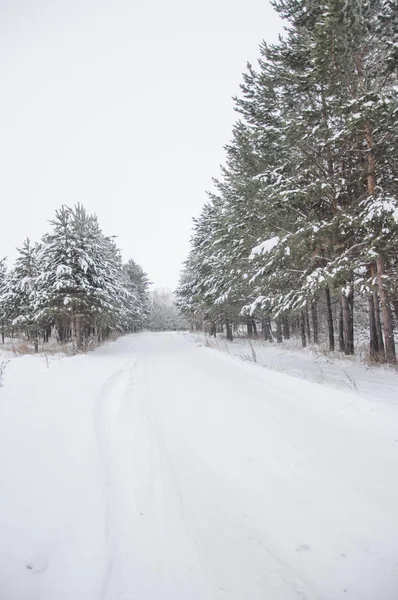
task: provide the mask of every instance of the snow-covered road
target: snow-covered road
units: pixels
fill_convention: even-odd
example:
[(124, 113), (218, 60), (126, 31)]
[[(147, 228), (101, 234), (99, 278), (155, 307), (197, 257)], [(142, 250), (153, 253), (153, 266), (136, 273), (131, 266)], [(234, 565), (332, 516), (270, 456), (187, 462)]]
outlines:
[(329, 600), (394, 600), (398, 599), (398, 408), (293, 378), (190, 343), (186, 336), (175, 334), (142, 334), (123, 338), (88, 355), (47, 364), (36, 356), (13, 360), (9, 366), (5, 387), (0, 389), (0, 600)]

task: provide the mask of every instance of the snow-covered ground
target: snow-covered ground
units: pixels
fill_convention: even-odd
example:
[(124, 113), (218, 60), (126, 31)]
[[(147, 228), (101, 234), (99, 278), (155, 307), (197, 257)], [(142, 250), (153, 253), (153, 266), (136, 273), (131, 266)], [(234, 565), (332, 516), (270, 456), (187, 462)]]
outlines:
[(305, 349), (301, 349), (301, 341), (293, 338), (280, 344), (265, 342), (261, 339), (255, 340), (250, 340), (246, 337), (238, 337), (231, 343), (223, 337), (212, 338), (201, 333), (190, 334), (186, 336), (195, 343), (225, 352), (244, 361), (254, 362), (264, 367), (300, 378), (334, 387), (339, 389), (356, 391), (361, 395), (393, 402), (398, 402), (398, 369), (385, 365), (368, 365), (360, 360), (359, 356), (345, 356), (337, 352), (332, 353), (310, 345)]
[[(29, 356), (13, 358), (7, 366), (0, 394), (0, 600), (289, 600), (297, 599), (328, 600), (396, 600), (398, 596), (398, 392), (396, 375), (383, 370), (372, 376), (371, 393), (360, 372), (355, 380), (358, 390), (336, 389), (265, 368), (191, 342), (187, 336), (176, 334), (143, 334), (121, 338), (85, 356), (64, 359)], [(312, 370), (313, 356), (297, 368)], [(388, 376), (389, 393), (383, 379)]]

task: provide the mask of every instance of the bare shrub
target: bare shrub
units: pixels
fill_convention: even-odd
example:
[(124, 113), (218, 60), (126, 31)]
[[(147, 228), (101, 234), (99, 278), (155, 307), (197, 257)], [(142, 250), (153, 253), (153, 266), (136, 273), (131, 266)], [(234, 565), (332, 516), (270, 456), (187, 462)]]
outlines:
[(251, 355), (251, 361), (255, 363), (257, 363), (257, 355), (255, 350), (254, 345), (251, 339), (248, 339), (249, 347), (250, 345)]
[(6, 369), (7, 366), (10, 361), (11, 360), (3, 360), (0, 364), (0, 387), (2, 387), (4, 383), (4, 380)]
[(11, 348), (15, 356), (25, 355), (27, 354), (31, 354), (33, 353), (33, 349), (31, 345), (25, 340), (21, 339), (23, 340), (13, 340), (11, 344)]
[(251, 355), (247, 354), (238, 354), (237, 357), (238, 355), (241, 359), (242, 360), (246, 362), (252, 362), (252, 358)]
[[(111, 333), (108, 339), (112, 341), (115, 341), (120, 337), (121, 333), (116, 331), (115, 331)], [(98, 346), (98, 341), (97, 344)]]
[(356, 382), (357, 381), (344, 370), (346, 369), (343, 369), (343, 371), (346, 376), (348, 380), (348, 384), (351, 389), (358, 390)]
[[(90, 351), (99, 346), (99, 344), (97, 336), (91, 335), (90, 336), (86, 336), (82, 341), (82, 343), (78, 351), (80, 353), (86, 353)], [(114, 337), (113, 336), (113, 335), (109, 337), (109, 340), (116, 340), (118, 336)]]

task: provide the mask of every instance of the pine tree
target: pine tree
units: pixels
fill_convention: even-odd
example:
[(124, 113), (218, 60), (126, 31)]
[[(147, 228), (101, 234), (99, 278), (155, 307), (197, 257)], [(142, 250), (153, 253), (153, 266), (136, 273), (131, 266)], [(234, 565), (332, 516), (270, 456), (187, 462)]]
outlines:
[(0, 302), (2, 309), (2, 322), (8, 324), (8, 328), (19, 328), (24, 330), (34, 341), (35, 352), (38, 352), (38, 345), (39, 331), (43, 324), (36, 318), (35, 311), (36, 294), (37, 290), (36, 282), (40, 272), (41, 254), (41, 249), (39, 245), (31, 243), (27, 238), (20, 249), (18, 249), (18, 255), (14, 267), (7, 275), (4, 279), (2, 292)]

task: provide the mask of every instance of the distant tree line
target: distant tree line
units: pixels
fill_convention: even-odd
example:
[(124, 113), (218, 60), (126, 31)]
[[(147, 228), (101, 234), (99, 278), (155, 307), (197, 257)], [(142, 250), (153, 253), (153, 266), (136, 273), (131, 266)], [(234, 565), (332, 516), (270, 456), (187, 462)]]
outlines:
[(147, 328), (153, 331), (179, 331), (188, 329), (189, 325), (187, 321), (176, 304), (176, 300), (174, 294), (168, 289), (156, 289), (150, 294), (150, 298), (149, 307), (150, 305)]
[(7, 271), (5, 258), (0, 263), (0, 323), (2, 342), (9, 336), (23, 335), (33, 342), (37, 353), (40, 339), (45, 344), (52, 335), (60, 342), (71, 342), (75, 352), (86, 348), (89, 342), (101, 343), (113, 332), (132, 332), (142, 328), (146, 323), (149, 312), (148, 278), (140, 266), (132, 260), (123, 263), (119, 250), (116, 245), (114, 237), (108, 237), (101, 230), (96, 216), (88, 214), (82, 205), (71, 208), (62, 205), (50, 223), (52, 229), (36, 244), (27, 239), (20, 248), (14, 266)]
[(257, 68), (248, 65), (235, 106), (241, 118), (234, 126), (232, 141), (226, 147), (226, 163), (200, 216), (195, 220), (191, 248), (177, 292), (180, 307), (193, 323), (204, 323), (213, 331), (223, 326), (230, 339), (237, 323), (246, 321), (249, 335), (256, 335), (259, 325), (265, 338), (281, 341), (293, 332), (301, 337), (304, 347), (308, 340), (318, 343), (320, 331), (324, 332), (331, 350), (339, 349), (347, 354), (354, 354), (354, 319), (367, 320), (370, 358), (379, 361), (396, 362), (394, 331), (398, 316), (398, 1), (392, 0), (274, 0), (273, 5), (286, 24), (284, 36), (274, 45), (261, 44)]

